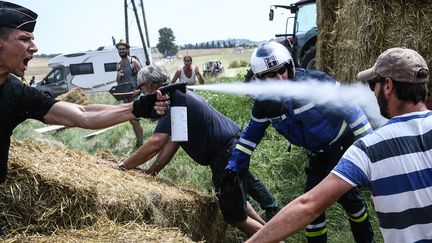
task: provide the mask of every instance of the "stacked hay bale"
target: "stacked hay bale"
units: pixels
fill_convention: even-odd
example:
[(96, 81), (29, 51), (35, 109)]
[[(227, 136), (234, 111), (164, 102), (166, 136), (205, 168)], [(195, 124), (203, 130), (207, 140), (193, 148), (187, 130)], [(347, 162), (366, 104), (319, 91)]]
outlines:
[(172, 242), (185, 243), (194, 242), (176, 228), (162, 228), (153, 226), (134, 223), (129, 223), (125, 225), (116, 224), (111, 221), (103, 220), (92, 226), (77, 230), (61, 230), (54, 235), (50, 236), (38, 235), (17, 234), (2, 240), (2, 242), (8, 243), (17, 242), (41, 243), (60, 242)]
[(57, 97), (56, 99), (58, 100), (65, 101), (77, 104), (84, 105), (90, 104), (91, 102), (89, 98), (80, 88), (76, 87), (77, 88), (74, 88), (68, 92)]
[(12, 142), (9, 158), (10, 169), (7, 182), (0, 187), (0, 222), (4, 223), (8, 231), (14, 230), (39, 233), (51, 233), (59, 229), (80, 229), (84, 227), (94, 225), (103, 217), (119, 223), (136, 222), (154, 224), (163, 227), (177, 227), (194, 240), (200, 240), (204, 239), (210, 242), (219, 242), (224, 239), (226, 227), (219, 213), (217, 202), (214, 197), (209, 197), (198, 191), (187, 187), (174, 185), (140, 173), (132, 171), (124, 172), (96, 163), (98, 159), (83, 152), (48, 145), (32, 141)]
[(402, 0), (398, 1), (390, 0), (317, 0), (318, 16), (318, 47), (317, 64), (320, 69), (327, 72), (343, 82), (354, 82), (358, 72), (372, 66), (380, 53), (391, 47), (406, 47), (418, 51), (425, 59), (430, 67), (432, 67), (432, 44), (429, 39), (432, 34), (432, 0)]

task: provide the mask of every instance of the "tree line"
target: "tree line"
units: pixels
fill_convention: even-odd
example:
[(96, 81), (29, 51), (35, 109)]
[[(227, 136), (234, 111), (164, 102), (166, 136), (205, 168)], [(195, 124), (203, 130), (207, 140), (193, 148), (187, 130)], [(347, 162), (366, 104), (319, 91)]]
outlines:
[(156, 46), (157, 49), (164, 57), (177, 55), (178, 51), (184, 49), (205, 49), (220, 48), (251, 47), (256, 47), (256, 43), (248, 40), (241, 40), (241, 41), (233, 39), (231, 40), (214, 40), (206, 42), (200, 43), (180, 45), (175, 45), (175, 37), (173, 32), (171, 28), (165, 27), (159, 30), (158, 44)]

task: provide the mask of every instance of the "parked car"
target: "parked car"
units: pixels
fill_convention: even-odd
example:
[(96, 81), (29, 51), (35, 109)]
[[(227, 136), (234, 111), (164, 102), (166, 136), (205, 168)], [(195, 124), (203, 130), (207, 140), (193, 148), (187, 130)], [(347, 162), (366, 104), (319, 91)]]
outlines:
[(210, 61), (209, 61), (204, 64), (203, 73), (204, 77), (216, 77), (224, 73), (224, 68), (220, 60), (212, 60)]

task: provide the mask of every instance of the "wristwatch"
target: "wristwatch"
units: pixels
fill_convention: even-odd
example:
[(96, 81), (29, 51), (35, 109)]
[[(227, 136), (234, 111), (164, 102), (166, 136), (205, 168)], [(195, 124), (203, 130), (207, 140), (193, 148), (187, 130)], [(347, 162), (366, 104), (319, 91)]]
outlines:
[(126, 171), (127, 170), (124, 165), (124, 161), (123, 160), (119, 162), (121, 163), (118, 164), (118, 169), (122, 171)]

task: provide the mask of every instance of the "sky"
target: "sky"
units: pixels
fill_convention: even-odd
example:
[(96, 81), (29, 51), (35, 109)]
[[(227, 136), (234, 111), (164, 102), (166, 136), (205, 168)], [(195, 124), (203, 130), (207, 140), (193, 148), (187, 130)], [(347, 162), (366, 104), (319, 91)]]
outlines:
[[(287, 18), (291, 15), (288, 10), (276, 9), (274, 21), (269, 21), (268, 16), (270, 6), (276, 4), (288, 5), (296, 0), (143, 0), (150, 43), (151, 47), (156, 46), (159, 36), (158, 30), (165, 27), (171, 28), (176, 38), (176, 45), (192, 44), (214, 40), (237, 39), (249, 39), (253, 41), (262, 41), (271, 39), (276, 34), (285, 33), (285, 25)], [(94, 50), (101, 46), (112, 46), (112, 36), (117, 42), (121, 39), (125, 39), (125, 25), (124, 0), (8, 0), (32, 10), (38, 14), (37, 24), (34, 32), (35, 42), (39, 49), (38, 54), (45, 54), (70, 53), (90, 50)], [(142, 46), (131, 1), (128, 0), (129, 43), (133, 46)], [(140, 5), (141, 0), (135, 0), (144, 35), (145, 34)]]

